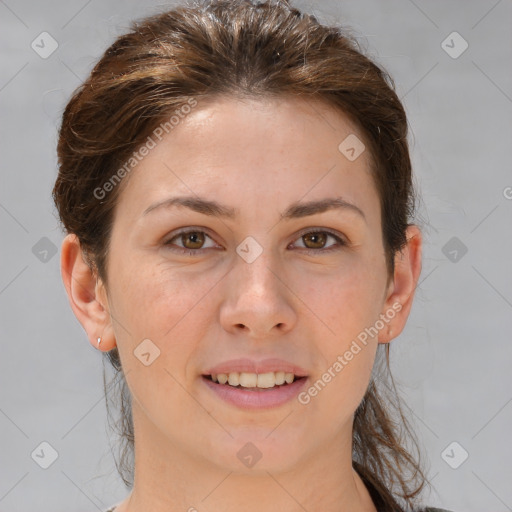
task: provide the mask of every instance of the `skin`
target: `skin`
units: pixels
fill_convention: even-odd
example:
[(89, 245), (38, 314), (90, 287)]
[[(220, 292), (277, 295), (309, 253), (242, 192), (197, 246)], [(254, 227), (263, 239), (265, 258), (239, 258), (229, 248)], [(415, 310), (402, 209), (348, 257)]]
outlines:
[[(364, 138), (345, 116), (322, 102), (298, 99), (246, 100), (221, 98), (202, 102), (139, 163), (126, 180), (116, 208), (108, 264), (108, 283), (102, 283), (84, 262), (76, 235), (68, 235), (62, 243), (62, 274), (72, 309), (96, 349), (98, 336), (102, 336), (101, 351), (118, 347), (132, 397), (135, 432), (135, 483), (132, 492), (118, 507), (117, 512), (209, 511), (376, 511), (366, 488), (352, 467), (352, 417), (368, 386), (378, 343), (388, 343), (404, 329), (421, 269), (421, 233), (415, 225), (407, 228), (408, 245), (396, 255), (394, 275), (388, 281), (382, 237), (379, 198), (371, 176), (368, 150), (351, 162), (337, 148), (350, 133)], [(312, 384), (350, 347), (350, 343), (398, 302), (402, 308), (306, 406), (295, 400), (273, 409), (245, 411), (219, 400), (204, 384), (200, 375), (213, 365), (236, 357), (279, 357), (306, 368)], [(143, 217), (144, 210), (153, 203), (178, 195), (198, 195), (238, 209), (237, 220), (215, 218), (180, 207), (156, 209)], [(292, 203), (341, 196), (364, 211), (365, 219), (347, 208), (284, 221), (279, 215)], [(262, 246), (262, 254), (249, 264), (236, 253), (237, 246), (250, 235)], [(147, 367), (132, 353), (143, 339), (151, 339), (161, 354)], [(263, 454), (257, 464), (247, 469), (236, 454), (249, 441)], [(332, 229), (349, 242), (345, 247), (329, 236), (319, 241), (306, 236), (309, 228)], [(172, 233), (189, 226), (206, 234), (198, 242)], [(198, 251), (198, 256), (179, 254), (163, 243), (171, 239), (177, 252), (180, 247)]]

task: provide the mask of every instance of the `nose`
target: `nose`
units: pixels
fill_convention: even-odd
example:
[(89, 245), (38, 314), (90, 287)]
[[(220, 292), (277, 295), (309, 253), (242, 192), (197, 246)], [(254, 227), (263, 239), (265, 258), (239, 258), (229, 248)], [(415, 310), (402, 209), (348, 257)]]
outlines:
[(272, 257), (271, 251), (265, 250), (253, 261), (249, 263), (242, 258), (237, 258), (232, 269), (227, 276), (224, 301), (222, 303), (220, 314), (220, 321), (225, 330), (234, 334), (244, 331), (246, 335), (254, 339), (263, 339), (291, 331), (297, 320), (297, 315), (294, 306), (294, 295), (286, 274), (276, 259)]

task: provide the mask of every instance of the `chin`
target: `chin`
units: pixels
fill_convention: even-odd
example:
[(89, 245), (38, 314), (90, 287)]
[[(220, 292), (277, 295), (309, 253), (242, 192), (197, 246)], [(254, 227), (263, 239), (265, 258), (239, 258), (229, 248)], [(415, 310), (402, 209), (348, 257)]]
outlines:
[(233, 437), (226, 434), (222, 439), (212, 439), (208, 450), (202, 453), (207, 453), (210, 462), (230, 472), (242, 474), (264, 475), (268, 476), (267, 472), (272, 473), (286, 472), (291, 470), (300, 463), (301, 453), (297, 451), (297, 446), (304, 446), (304, 442), (298, 442), (282, 425), (280, 433), (276, 428), (277, 424), (271, 428), (244, 427), (242, 431), (237, 432), (228, 428)]

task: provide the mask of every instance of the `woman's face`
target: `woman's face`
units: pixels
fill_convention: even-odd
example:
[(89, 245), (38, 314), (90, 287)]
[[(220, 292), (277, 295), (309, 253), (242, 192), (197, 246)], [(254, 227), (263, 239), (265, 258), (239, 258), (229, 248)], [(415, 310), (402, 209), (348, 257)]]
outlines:
[[(204, 464), (213, 464), (232, 471), (287, 470), (324, 451), (346, 449), (351, 438), (353, 414), (368, 386), (378, 341), (392, 322), (381, 320), (397, 316), (397, 307), (392, 308), (393, 283), (387, 284), (379, 199), (369, 169), (369, 153), (359, 146), (362, 136), (346, 117), (322, 103), (295, 99), (237, 101), (232, 99), (219, 99), (199, 104), (153, 148), (131, 172), (117, 203), (108, 260), (108, 300), (112, 327), (132, 397), (136, 435), (143, 443), (157, 443), (162, 454), (185, 454)], [(277, 370), (304, 376), (293, 384), (274, 385)], [(232, 374), (226, 384), (215, 383), (206, 376), (212, 373)], [(243, 380), (251, 389), (234, 387), (237, 371), (247, 373)], [(309, 205), (337, 199), (339, 207), (327, 209)], [(275, 386), (256, 390), (259, 373), (261, 386)], [(183, 201), (165, 204), (173, 198)]]

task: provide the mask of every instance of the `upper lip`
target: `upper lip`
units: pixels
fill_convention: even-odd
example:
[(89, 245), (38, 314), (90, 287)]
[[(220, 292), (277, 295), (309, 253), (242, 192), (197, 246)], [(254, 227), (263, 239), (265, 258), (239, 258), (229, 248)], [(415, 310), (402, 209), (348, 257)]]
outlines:
[(241, 373), (241, 372), (263, 374), (261, 373), (277, 372), (281, 371), (287, 373), (292, 373), (298, 377), (306, 377), (308, 374), (305, 369), (282, 359), (274, 358), (265, 359), (260, 361), (245, 358), (241, 358), (223, 362), (207, 370), (203, 375), (222, 374), (227, 374), (236, 372)]

